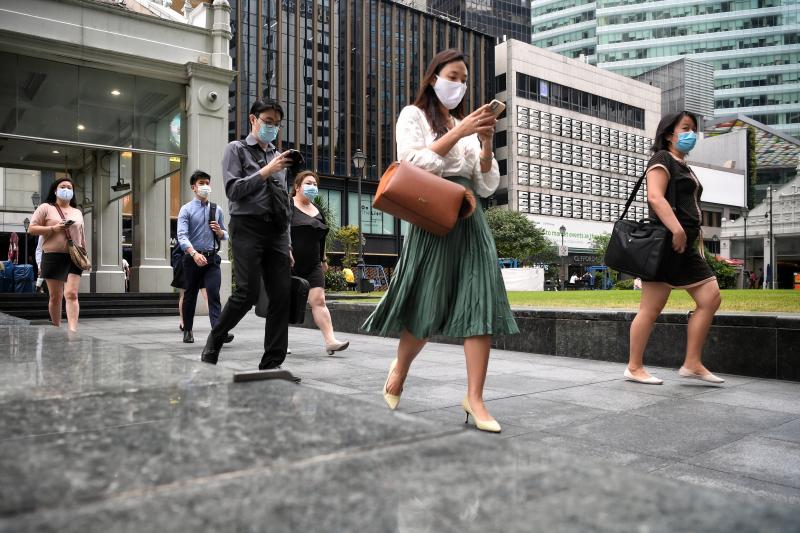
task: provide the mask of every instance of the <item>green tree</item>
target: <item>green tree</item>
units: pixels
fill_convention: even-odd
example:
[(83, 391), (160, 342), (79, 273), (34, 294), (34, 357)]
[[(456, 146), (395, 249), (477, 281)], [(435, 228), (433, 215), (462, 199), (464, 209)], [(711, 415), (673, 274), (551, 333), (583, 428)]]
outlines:
[(502, 258), (512, 258), (527, 261), (538, 256), (545, 256), (552, 251), (552, 244), (545, 238), (543, 230), (539, 228), (524, 215), (518, 212), (496, 207), (486, 210), (487, 221), (494, 238), (498, 255)]
[(344, 253), (344, 257), (342, 261), (342, 265), (347, 268), (351, 268), (356, 265), (357, 259), (356, 255), (358, 249), (360, 236), (358, 227), (350, 225), (338, 228), (335, 232), (335, 242), (340, 245)]

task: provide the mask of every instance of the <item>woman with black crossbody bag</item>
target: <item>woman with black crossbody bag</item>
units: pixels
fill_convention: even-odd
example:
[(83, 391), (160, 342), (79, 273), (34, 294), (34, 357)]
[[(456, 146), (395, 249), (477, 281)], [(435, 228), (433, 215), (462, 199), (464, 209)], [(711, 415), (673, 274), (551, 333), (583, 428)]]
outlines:
[[(643, 367), (643, 355), (655, 321), (661, 313), (673, 288), (686, 289), (697, 305), (689, 320), (685, 360), (678, 372), (680, 377), (718, 384), (724, 382), (704, 367), (701, 361), (702, 349), (715, 314), (721, 303), (720, 291), (714, 274), (704, 257), (701, 229), (702, 216), (700, 206), (702, 186), (684, 159), (695, 145), (698, 120), (692, 113), (684, 111), (663, 117), (658, 126), (653, 147), (654, 154), (648, 164), (646, 175), (649, 207), (653, 216), (653, 223), (663, 225), (668, 230), (666, 244), (661, 252), (655, 273), (643, 279), (639, 311), (631, 324), (629, 362), (623, 376), (628, 380), (651, 385), (663, 384), (662, 380), (650, 375)], [(671, 202), (666, 199), (668, 189)]]

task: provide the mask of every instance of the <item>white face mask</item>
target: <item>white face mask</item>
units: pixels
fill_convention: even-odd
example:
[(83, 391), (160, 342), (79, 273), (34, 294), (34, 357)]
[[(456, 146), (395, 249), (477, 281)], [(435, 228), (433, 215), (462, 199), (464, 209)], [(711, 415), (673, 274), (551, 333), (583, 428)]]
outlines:
[(206, 198), (210, 195), (211, 191), (211, 186), (209, 185), (201, 185), (197, 187), (197, 193), (200, 197), (205, 198)]
[(452, 110), (462, 101), (467, 89), (467, 83), (455, 82), (437, 76), (437, 79), (433, 87), (437, 97), (439, 100), (447, 109)]

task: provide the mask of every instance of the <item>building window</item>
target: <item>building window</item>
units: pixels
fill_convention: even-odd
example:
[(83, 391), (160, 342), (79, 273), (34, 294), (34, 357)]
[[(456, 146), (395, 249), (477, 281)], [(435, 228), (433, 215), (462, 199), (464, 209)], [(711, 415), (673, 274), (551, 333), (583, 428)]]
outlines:
[(499, 148), (507, 146), (507, 131), (503, 130), (495, 134), (495, 148)]
[(506, 90), (506, 74), (504, 73), (497, 76), (495, 82), (496, 86), (496, 90), (498, 93)]
[[(394, 219), (392, 216), (373, 208), (372, 205), (374, 198), (373, 194), (361, 193), (361, 223), (362, 233), (367, 234), (394, 235)], [(348, 196), (348, 224), (354, 226), (358, 227), (358, 194), (354, 192), (350, 192)]]
[(721, 227), (721, 213), (719, 212), (708, 211), (702, 210), (702, 225), (710, 227)]

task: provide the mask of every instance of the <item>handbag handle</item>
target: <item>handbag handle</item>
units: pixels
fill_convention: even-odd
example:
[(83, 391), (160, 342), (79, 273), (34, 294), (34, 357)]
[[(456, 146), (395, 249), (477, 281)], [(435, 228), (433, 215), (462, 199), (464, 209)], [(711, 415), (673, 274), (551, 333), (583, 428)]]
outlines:
[[(642, 183), (646, 176), (647, 169), (638, 180), (634, 188), (625, 205), (625, 207), (621, 215), (618, 220), (623, 220), (626, 215), (640, 188)], [(670, 176), (668, 183), (667, 191), (669, 196), (668, 201), (673, 211), (676, 209), (675, 188), (673, 184), (673, 181)]]
[[(56, 204), (54, 205), (62, 219), (63, 222), (67, 222), (64, 214), (60, 207)], [(68, 225), (65, 229), (66, 236), (67, 238), (69, 243), (71, 244), (73, 243), (73, 239), (72, 239), (69, 231), (69, 227)]]

